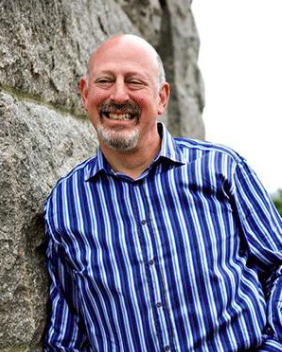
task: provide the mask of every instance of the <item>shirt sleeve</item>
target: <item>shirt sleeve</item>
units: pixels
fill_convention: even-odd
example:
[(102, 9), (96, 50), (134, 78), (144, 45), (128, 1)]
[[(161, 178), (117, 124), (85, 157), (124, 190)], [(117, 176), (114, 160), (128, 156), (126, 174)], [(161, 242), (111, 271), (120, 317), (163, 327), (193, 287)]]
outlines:
[(48, 223), (48, 219), (45, 214), (46, 249), (47, 267), (51, 281), (50, 286), (50, 291), (48, 313), (49, 314), (45, 338), (44, 347), (44, 352), (53, 352), (57, 351), (64, 352), (90, 352), (89, 346), (85, 331), (85, 327), (79, 316), (79, 304), (77, 290), (65, 261), (64, 253), (61, 246), (55, 238), (53, 231)]
[(272, 201), (257, 177), (243, 159), (236, 167), (234, 173), (234, 184), (233, 193), (238, 214), (250, 254), (250, 262), (257, 271), (260, 277), (264, 290), (267, 306), (267, 325), (265, 329), (266, 339), (263, 346), (258, 351), (262, 352), (271, 351), (282, 351), (282, 221)]

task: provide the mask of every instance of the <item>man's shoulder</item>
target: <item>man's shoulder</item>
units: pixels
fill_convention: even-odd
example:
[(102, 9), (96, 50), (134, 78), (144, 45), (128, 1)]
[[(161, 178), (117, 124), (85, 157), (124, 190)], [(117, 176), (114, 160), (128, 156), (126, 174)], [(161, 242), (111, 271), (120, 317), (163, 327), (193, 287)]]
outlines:
[(97, 160), (97, 156), (96, 155), (94, 156), (89, 158), (78, 164), (65, 175), (60, 178), (59, 179), (56, 184), (53, 188), (49, 197), (59, 188), (61, 188), (66, 185), (72, 183), (75, 178), (78, 182), (83, 182), (86, 178), (88, 174), (90, 169), (96, 164)]
[(197, 139), (189, 138), (178, 137), (174, 137), (174, 140), (178, 148), (184, 153), (194, 154), (196, 158), (197, 157), (203, 158), (202, 157), (218, 155), (229, 158), (235, 162), (239, 162), (244, 159), (236, 151), (231, 148), (227, 146), (216, 143), (211, 142)]

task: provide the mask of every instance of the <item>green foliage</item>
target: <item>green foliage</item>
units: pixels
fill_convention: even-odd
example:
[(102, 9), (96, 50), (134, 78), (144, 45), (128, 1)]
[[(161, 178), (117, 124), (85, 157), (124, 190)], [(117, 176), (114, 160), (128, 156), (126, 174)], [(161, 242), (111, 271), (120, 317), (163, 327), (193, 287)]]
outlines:
[(273, 201), (275, 205), (278, 210), (279, 213), (282, 217), (282, 189), (278, 190), (278, 196), (275, 196), (275, 198), (273, 198)]

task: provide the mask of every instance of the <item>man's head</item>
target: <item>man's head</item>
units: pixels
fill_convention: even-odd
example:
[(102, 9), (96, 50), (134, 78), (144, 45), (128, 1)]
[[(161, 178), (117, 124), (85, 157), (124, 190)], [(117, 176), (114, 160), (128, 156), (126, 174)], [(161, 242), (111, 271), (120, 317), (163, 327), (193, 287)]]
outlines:
[(96, 130), (102, 148), (106, 146), (117, 150), (124, 151), (132, 150), (140, 144), (151, 139), (157, 132), (157, 116), (163, 114), (169, 98), (169, 85), (165, 81), (163, 66), (157, 53), (153, 47), (143, 39), (134, 35), (121, 35), (109, 39), (100, 46), (91, 56), (88, 69), (88, 76), (81, 79), (80, 85), (83, 103)]
[[(166, 81), (166, 77), (163, 63), (161, 58), (157, 52), (150, 44), (140, 37), (138, 37), (134, 35), (123, 35), (126, 36), (132, 36), (132, 38), (140, 40), (146, 45), (149, 45), (150, 49), (153, 49), (153, 55), (155, 55), (158, 66), (158, 82), (157, 84), (159, 90)], [(90, 62), (89, 62), (87, 67), (87, 71), (86, 75), (87, 85), (89, 84), (89, 68)], [(96, 52), (95, 51), (91, 57), (92, 58), (93, 56)], [(111, 38), (114, 39), (115, 37)]]

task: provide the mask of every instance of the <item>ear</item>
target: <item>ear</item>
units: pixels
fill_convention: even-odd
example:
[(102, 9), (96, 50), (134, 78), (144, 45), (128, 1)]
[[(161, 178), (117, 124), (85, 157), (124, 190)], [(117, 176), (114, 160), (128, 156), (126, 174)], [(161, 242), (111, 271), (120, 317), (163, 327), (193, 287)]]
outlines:
[(165, 82), (160, 89), (158, 93), (158, 98), (159, 96), (158, 103), (158, 115), (163, 115), (164, 113), (169, 100), (170, 94), (170, 85), (166, 82)]
[(81, 97), (82, 102), (85, 109), (86, 110), (88, 111), (88, 85), (86, 77), (85, 76), (80, 79), (79, 85)]

